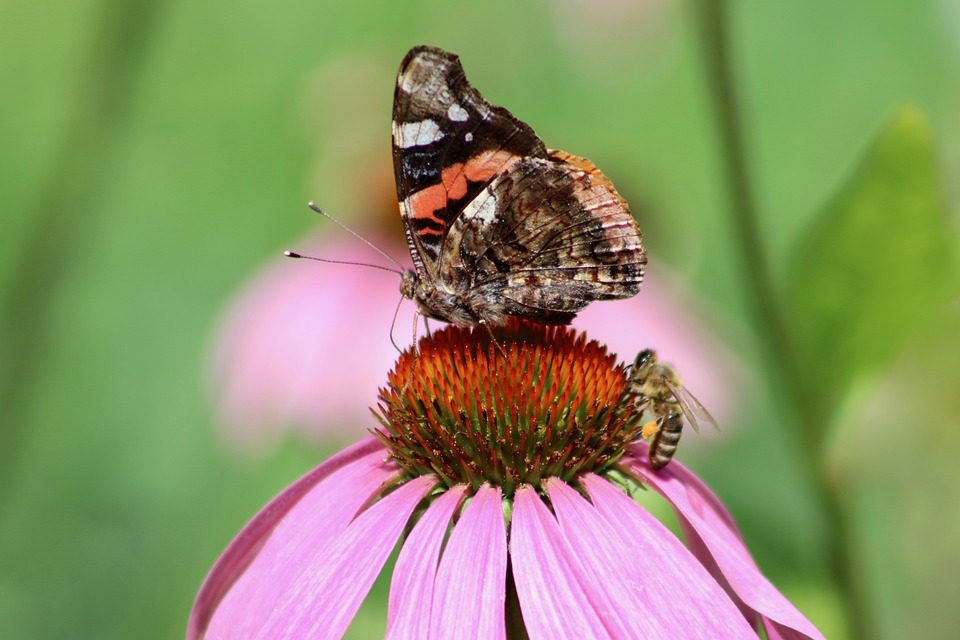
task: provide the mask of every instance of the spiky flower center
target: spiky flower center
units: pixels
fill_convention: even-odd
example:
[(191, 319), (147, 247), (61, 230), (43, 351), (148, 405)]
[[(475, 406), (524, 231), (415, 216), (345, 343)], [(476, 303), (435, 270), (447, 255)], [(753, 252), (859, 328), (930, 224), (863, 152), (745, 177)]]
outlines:
[(622, 402), (625, 380), (625, 369), (604, 347), (571, 329), (514, 321), (490, 335), (486, 328), (464, 329), (450, 326), (420, 341), (419, 350), (403, 352), (388, 379), (388, 387), (381, 390), (376, 415), (383, 427), (375, 431), (400, 466), (413, 476), (434, 473), (450, 486), (461, 482), (476, 487), (485, 482), (499, 486), (510, 496), (520, 483), (538, 486), (550, 476), (570, 481), (578, 474), (590, 471), (603, 472), (617, 462), (627, 444), (639, 437), (640, 428), (631, 403)]

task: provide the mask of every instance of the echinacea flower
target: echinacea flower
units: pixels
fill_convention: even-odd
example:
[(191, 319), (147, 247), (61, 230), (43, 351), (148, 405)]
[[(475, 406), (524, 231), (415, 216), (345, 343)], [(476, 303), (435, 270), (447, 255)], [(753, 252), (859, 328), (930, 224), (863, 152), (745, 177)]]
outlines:
[[(286, 430), (295, 430), (314, 440), (337, 433), (353, 435), (366, 429), (367, 407), (356, 398), (372, 397), (398, 353), (391, 338), (402, 347), (413, 344), (414, 303), (404, 300), (393, 323), (393, 303), (400, 302), (399, 279), (391, 274), (361, 267), (287, 261), (279, 255), (236, 295), (218, 326), (212, 358), (212, 386), (218, 422), (229, 442), (250, 447), (261, 446)], [(688, 386), (722, 424), (730, 424), (735, 413), (733, 389), (742, 388), (743, 368), (729, 350), (714, 336), (718, 313), (692, 297), (668, 271), (655, 267), (646, 279), (642, 294), (624, 302), (593, 304), (581, 313), (575, 324), (590, 333), (603, 336), (608, 345), (624, 359), (633, 359), (638, 344), (656, 344), (662, 359), (675, 365)], [(337, 240), (315, 238), (293, 243), (292, 247), (305, 254), (331, 259), (384, 265), (384, 258), (350, 236)], [(402, 256), (407, 249), (375, 232), (370, 239), (393, 255)], [(349, 361), (350, 367), (336, 366)]]
[[(759, 572), (721, 501), (692, 473), (676, 461), (657, 473), (649, 467), (632, 403), (623, 402), (625, 371), (605, 348), (570, 330), (515, 322), (493, 333), (449, 327), (421, 340), (418, 351), (405, 351), (390, 374), (376, 411), (381, 426), (369, 437), (331, 458), (284, 490), (245, 526), (216, 563), (199, 591), (188, 625), (187, 638), (340, 638), (399, 540), (402, 544), (392, 576), (387, 625), (388, 638), (711, 638), (758, 638), (762, 626), (769, 638), (822, 638), (820, 632)], [(672, 505), (685, 532), (687, 546), (626, 494), (641, 486), (655, 490)]]

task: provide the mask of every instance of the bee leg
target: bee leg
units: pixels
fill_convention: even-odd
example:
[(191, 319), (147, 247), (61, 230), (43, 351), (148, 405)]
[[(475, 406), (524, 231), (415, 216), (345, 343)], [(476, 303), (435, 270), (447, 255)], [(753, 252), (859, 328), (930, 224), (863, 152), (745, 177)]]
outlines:
[(658, 419), (652, 419), (643, 424), (641, 428), (641, 438), (648, 440), (656, 434), (660, 427)]

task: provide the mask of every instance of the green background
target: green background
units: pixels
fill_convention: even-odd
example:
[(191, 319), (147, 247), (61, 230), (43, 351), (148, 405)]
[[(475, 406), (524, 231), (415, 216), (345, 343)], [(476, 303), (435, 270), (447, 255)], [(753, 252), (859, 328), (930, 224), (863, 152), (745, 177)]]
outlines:
[[(203, 379), (212, 327), (228, 298), (262, 262), (318, 222), (302, 206), (310, 198), (344, 211), (365, 185), (332, 180), (323, 168), (360, 162), (350, 146), (388, 145), (392, 73), (409, 46), (425, 42), (459, 52), (474, 85), (532, 125), (548, 144), (586, 155), (605, 169), (635, 205), (651, 250), (740, 327), (734, 347), (763, 383), (770, 380), (738, 247), (694, 3), (644, 2), (303, 2), (4, 0), (0, 3), (0, 314), (0, 638), (180, 638), (193, 596), (208, 567), (243, 522), (273, 494), (345, 442), (309, 445), (290, 437), (278, 450), (240, 457), (217, 437)], [(744, 399), (744, 418), (717, 444), (682, 456), (727, 501), (762, 569), (831, 638), (851, 637), (859, 626), (873, 638), (953, 638), (960, 591), (960, 428), (960, 289), (957, 285), (956, 203), (960, 192), (960, 6), (947, 0), (743, 1), (728, 6), (736, 74), (763, 241), (819, 428), (802, 436), (795, 408), (773, 382)], [(847, 523), (843, 546), (865, 623), (851, 626), (827, 557), (835, 534), (811, 477), (831, 486)], [(387, 586), (380, 583), (351, 629), (352, 638), (377, 637), (383, 629)], [(386, 80), (370, 91), (315, 82), (319, 72), (341, 63)], [(819, 443), (817, 460), (800, 453), (804, 438)]]

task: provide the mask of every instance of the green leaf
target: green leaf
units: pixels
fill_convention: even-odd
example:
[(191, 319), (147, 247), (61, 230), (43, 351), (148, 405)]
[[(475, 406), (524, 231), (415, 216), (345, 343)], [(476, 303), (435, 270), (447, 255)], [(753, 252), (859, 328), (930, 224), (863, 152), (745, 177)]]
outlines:
[(931, 130), (924, 113), (909, 106), (896, 113), (872, 143), (855, 174), (813, 222), (794, 248), (787, 276), (787, 302), (801, 360), (812, 392), (826, 403), (821, 408), (826, 416), (856, 377), (884, 367), (910, 337), (918, 333), (943, 309), (956, 282), (954, 244), (948, 233), (937, 177)]

